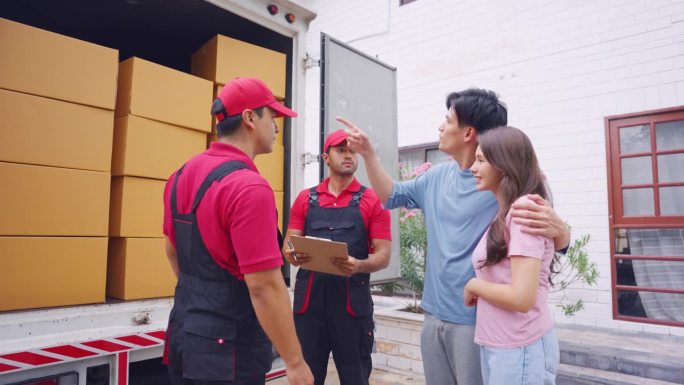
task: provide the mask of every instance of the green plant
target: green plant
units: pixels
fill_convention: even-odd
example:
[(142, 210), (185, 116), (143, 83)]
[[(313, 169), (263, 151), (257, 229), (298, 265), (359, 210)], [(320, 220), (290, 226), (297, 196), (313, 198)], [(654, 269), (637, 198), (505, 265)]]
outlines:
[(566, 289), (571, 285), (578, 283), (582, 283), (591, 286), (596, 284), (599, 274), (595, 263), (589, 261), (588, 255), (586, 248), (591, 235), (586, 234), (573, 241), (565, 255), (561, 254), (556, 255), (559, 262), (556, 268), (557, 273), (553, 278), (555, 285), (550, 293), (562, 293), (558, 306), (561, 308), (566, 316), (571, 316), (584, 309), (584, 305), (582, 300), (572, 300), (567, 294)]
[[(423, 215), (419, 210), (402, 208), (399, 213), (400, 231), (400, 246), (401, 276), (405, 287), (411, 290), (413, 297), (413, 303), (407, 304), (406, 310), (413, 312), (422, 312), (417, 302), (422, 296), (424, 286), (425, 268), (425, 260), (427, 248), (427, 236), (425, 223)], [(427, 170), (431, 167), (431, 163), (424, 163), (424, 164), (412, 170), (410, 170), (405, 167), (400, 167), (400, 178), (403, 180), (413, 179)]]
[(402, 209), (400, 212), (400, 245), (401, 275), (406, 284), (418, 297), (422, 296), (424, 283), (425, 267), (425, 255), (427, 247), (427, 237), (425, 224), (423, 216), (421, 212), (417, 210)]

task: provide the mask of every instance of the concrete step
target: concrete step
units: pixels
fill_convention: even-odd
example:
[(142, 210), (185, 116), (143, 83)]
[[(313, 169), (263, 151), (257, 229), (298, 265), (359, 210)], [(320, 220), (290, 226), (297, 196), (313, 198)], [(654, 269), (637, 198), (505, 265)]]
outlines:
[(643, 384), (646, 379), (657, 380), (677, 384), (684, 384), (684, 338), (680, 337), (640, 332), (633, 332), (582, 328), (574, 326), (558, 328), (559, 342), (561, 353), (561, 364), (579, 368), (594, 369), (602, 372), (611, 373), (615, 376), (621, 374), (641, 378), (640, 382), (631, 382), (635, 384)]
[(561, 364), (558, 372), (556, 384), (559, 385), (676, 385), (677, 383), (645, 378), (619, 373), (575, 366), (573, 365)]
[(561, 343), (561, 363), (580, 367), (630, 375), (650, 379), (673, 382), (679, 384), (684, 384), (684, 366), (682, 357), (673, 357), (669, 355), (639, 351), (620, 347), (611, 347), (593, 346), (589, 348), (585, 345), (566, 341)]

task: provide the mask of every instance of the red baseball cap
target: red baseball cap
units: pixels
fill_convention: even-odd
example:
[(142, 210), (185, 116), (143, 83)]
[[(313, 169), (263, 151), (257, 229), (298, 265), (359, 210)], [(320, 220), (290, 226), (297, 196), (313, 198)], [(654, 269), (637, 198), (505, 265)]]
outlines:
[[(275, 98), (272, 92), (262, 80), (256, 78), (236, 77), (223, 87), (214, 103), (212, 110), (212, 114), (216, 115), (219, 122), (227, 117), (240, 114), (246, 109), (256, 109), (260, 107), (267, 106), (273, 109), (276, 113), (276, 117), (288, 116), (289, 117), (296, 117), (297, 113), (278, 102)], [(219, 101), (222, 106), (216, 106)]]
[(333, 132), (328, 135), (325, 140), (324, 145), (324, 153), (328, 152), (329, 147), (338, 145), (346, 141), (349, 136), (345, 130), (346, 129), (340, 129)]

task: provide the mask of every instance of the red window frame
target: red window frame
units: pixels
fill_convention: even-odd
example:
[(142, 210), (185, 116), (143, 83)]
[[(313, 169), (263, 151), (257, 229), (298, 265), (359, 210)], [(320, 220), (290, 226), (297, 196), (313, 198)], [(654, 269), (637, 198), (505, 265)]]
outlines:
[[(684, 294), (684, 286), (680, 289), (667, 289), (651, 287), (617, 285), (617, 273), (616, 264), (619, 259), (644, 260), (655, 260), (678, 261), (684, 262), (684, 255), (675, 257), (665, 256), (632, 255), (616, 254), (616, 230), (635, 228), (641, 229), (684, 228), (684, 216), (662, 216), (660, 210), (660, 202), (659, 191), (660, 187), (684, 186), (684, 182), (670, 183), (659, 183), (657, 156), (671, 154), (684, 153), (684, 148), (675, 150), (657, 151), (656, 144), (655, 127), (657, 123), (678, 120), (684, 120), (684, 106), (679, 107), (629, 114), (605, 117), (607, 156), (608, 191), (610, 241), (612, 306), (614, 319), (671, 326), (684, 326), (684, 322), (653, 319), (642, 317), (619, 315), (618, 310), (617, 290), (626, 291)], [(622, 192), (623, 188), (637, 188), (646, 187), (653, 188), (654, 208), (654, 216), (624, 216)], [(636, 185), (622, 185), (621, 159), (640, 156), (651, 156), (652, 162), (653, 183)], [(624, 155), (620, 153), (619, 129), (623, 127), (639, 126), (646, 125), (650, 128), (651, 151)]]

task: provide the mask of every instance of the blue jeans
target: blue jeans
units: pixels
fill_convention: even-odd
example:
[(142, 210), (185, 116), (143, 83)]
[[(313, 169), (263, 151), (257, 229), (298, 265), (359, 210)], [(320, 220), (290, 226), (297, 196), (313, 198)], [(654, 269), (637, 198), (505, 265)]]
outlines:
[(484, 385), (555, 385), (555, 381), (560, 359), (559, 348), (555, 330), (551, 329), (546, 335), (527, 346), (507, 349), (481, 346), (480, 350), (482, 374)]

